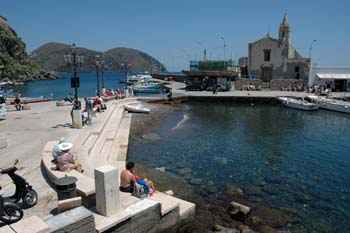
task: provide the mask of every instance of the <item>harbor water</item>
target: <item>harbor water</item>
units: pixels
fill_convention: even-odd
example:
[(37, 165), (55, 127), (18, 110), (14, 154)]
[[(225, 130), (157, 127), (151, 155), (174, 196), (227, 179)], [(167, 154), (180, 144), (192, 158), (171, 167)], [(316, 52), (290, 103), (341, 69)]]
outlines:
[[(244, 190), (242, 199), (254, 209), (263, 207), (265, 215), (278, 216), (275, 220), (261, 215), (259, 221), (247, 223), (257, 228), (259, 224), (269, 225), (275, 228), (294, 230), (298, 232), (350, 232), (350, 169), (350, 117), (346, 114), (321, 110), (314, 112), (308, 112), (285, 108), (280, 105), (259, 104), (209, 103), (191, 102), (181, 106), (181, 110), (167, 116), (163, 126), (150, 132), (159, 136), (157, 140), (145, 140), (139, 137), (131, 137), (129, 155), (130, 159), (154, 168), (163, 167), (168, 171), (181, 177), (210, 202), (229, 190)], [(235, 195), (226, 201), (235, 201)]]
[[(19, 92), (21, 96), (32, 97), (38, 97), (42, 96), (47, 99), (52, 94), (53, 101), (54, 100), (64, 99), (69, 92), (74, 97), (74, 88), (71, 88), (71, 80), (72, 74), (68, 73), (59, 73), (59, 79), (55, 80), (46, 80), (33, 82), (23, 85), (17, 85), (14, 89), (14, 91)], [(125, 72), (119, 72), (118, 73), (112, 72), (105, 72), (102, 77), (102, 73), (99, 73), (99, 86), (101, 90), (103, 86), (107, 89), (125, 89)], [(97, 85), (97, 73), (79, 73), (77, 75), (80, 79), (80, 86), (78, 89), (78, 93), (79, 97), (94, 96), (96, 95)], [(140, 73), (129, 73), (129, 75), (135, 75)]]

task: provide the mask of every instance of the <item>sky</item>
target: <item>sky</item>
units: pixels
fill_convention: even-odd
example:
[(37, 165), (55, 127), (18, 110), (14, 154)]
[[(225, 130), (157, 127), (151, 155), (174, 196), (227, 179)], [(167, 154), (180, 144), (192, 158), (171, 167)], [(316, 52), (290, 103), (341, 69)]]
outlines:
[(320, 65), (329, 66), (350, 66), (348, 55), (350, 54), (350, 0), (344, 0), (234, 0), (123, 0), (61, 0), (57, 1), (41, 0), (0, 0), (0, 14), (8, 19), (9, 25), (14, 28), (27, 46), (27, 51), (31, 52), (47, 42), (56, 42), (70, 44), (74, 43), (79, 47), (102, 51), (117, 47), (125, 47), (137, 49), (147, 53), (154, 57), (164, 64), (169, 71), (179, 71), (188, 68), (190, 60), (202, 59), (204, 48), (207, 52), (207, 59), (224, 59), (224, 42), (226, 46), (225, 51), (227, 58), (237, 59), (239, 57), (248, 55), (248, 44), (265, 36), (269, 31), (273, 38), (278, 37), (278, 28), (285, 12), (287, 12), (292, 33), (292, 45), (305, 57), (309, 57), (310, 47), (313, 40), (317, 40), (312, 46), (312, 62)]

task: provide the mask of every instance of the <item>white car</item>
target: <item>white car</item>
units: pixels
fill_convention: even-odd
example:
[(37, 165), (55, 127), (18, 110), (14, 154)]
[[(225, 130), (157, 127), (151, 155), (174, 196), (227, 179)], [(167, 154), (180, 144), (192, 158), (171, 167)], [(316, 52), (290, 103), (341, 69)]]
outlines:
[(0, 97), (0, 119), (6, 119), (7, 111), (5, 100), (5, 99), (1, 94)]

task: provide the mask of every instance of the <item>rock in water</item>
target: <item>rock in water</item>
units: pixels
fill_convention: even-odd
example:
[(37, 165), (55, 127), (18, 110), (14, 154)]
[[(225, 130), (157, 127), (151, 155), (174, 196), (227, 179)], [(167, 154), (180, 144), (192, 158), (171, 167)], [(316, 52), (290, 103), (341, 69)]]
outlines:
[(199, 185), (203, 182), (202, 181), (200, 178), (195, 178), (191, 179), (190, 183), (192, 184)]
[(147, 133), (149, 134), (142, 135), (141, 138), (147, 140), (156, 141), (154, 140), (159, 140), (161, 139), (160, 136), (154, 133)]
[(244, 205), (237, 202), (231, 202), (229, 207), (228, 210), (228, 214), (234, 219), (240, 221), (244, 221), (244, 220), (249, 212), (250, 212), (250, 207)]
[(180, 170), (179, 173), (183, 175), (187, 174), (192, 172), (192, 169), (190, 168), (184, 168)]

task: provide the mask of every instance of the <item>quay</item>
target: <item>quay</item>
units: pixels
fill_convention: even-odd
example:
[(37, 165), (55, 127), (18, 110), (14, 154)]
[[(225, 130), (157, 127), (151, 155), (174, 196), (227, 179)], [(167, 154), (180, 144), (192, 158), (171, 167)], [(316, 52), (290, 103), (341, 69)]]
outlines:
[[(185, 228), (194, 219), (195, 207), (192, 203), (158, 192), (153, 197), (141, 200), (130, 195), (119, 194), (119, 212), (111, 217), (96, 213), (92, 206), (95, 201), (95, 184), (96, 170), (107, 169), (105, 165), (111, 166), (119, 172), (124, 169), (127, 153), (129, 133), (132, 114), (124, 111), (123, 104), (141, 101), (147, 101), (165, 98), (165, 96), (158, 97), (141, 97), (107, 101), (107, 110), (93, 118), (93, 125), (78, 129), (71, 128), (70, 110), (72, 106), (68, 105), (58, 107), (55, 102), (39, 103), (31, 104), (30, 110), (18, 111), (10, 108), (6, 120), (0, 121), (0, 151), (1, 155), (0, 168), (10, 167), (15, 159), (19, 159), (19, 166), (24, 168), (19, 171), (39, 193), (39, 200), (37, 205), (30, 209), (24, 210), (25, 215), (23, 220), (13, 225), (21, 230), (22, 225), (35, 220), (44, 230), (40, 232), (55, 232), (64, 227), (74, 227), (75, 222), (68, 221), (72, 216), (82, 221), (88, 221), (87, 227), (94, 228), (92, 232), (127, 232), (131, 229), (139, 229), (139, 232), (146, 232), (150, 230), (157, 232), (174, 232)], [(52, 186), (53, 180), (65, 174), (50, 169), (51, 153), (52, 147), (61, 136), (74, 144), (72, 151), (78, 154), (86, 171), (78, 177), (84, 181), (77, 184), (78, 191), (82, 197), (82, 202), (85, 207), (79, 207), (57, 215), (58, 202), (56, 193)], [(301, 92), (277, 91), (233, 91), (213, 93), (208, 91), (197, 92), (184, 90), (184, 83), (175, 82), (168, 85), (173, 91), (174, 98), (185, 97), (191, 100), (207, 101), (276, 102), (277, 96), (306, 97), (309, 93)], [(11, 194), (15, 190), (9, 178), (5, 176), (0, 176), (0, 185), (5, 189), (0, 192), (5, 195)], [(5, 225), (0, 228), (0, 232), (13, 232), (9, 226)], [(342, 97), (344, 93), (333, 93), (333, 98)], [(149, 228), (140, 228), (145, 224), (149, 224)], [(39, 229), (22, 232), (39, 232)], [(81, 228), (82, 232), (88, 232), (85, 228)], [(76, 223), (76, 227), (81, 227), (80, 223)], [(70, 225), (65, 225), (67, 220)]]

